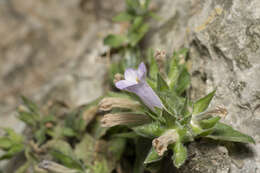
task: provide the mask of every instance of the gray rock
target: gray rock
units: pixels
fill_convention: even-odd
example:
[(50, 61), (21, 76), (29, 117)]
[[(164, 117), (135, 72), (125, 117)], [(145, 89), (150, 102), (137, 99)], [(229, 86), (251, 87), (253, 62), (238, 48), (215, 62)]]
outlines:
[[(217, 92), (215, 97), (211, 106), (223, 105), (228, 109), (229, 113), (227, 117), (223, 121), (246, 134), (253, 136), (257, 145), (248, 145), (249, 149), (244, 152), (238, 150), (239, 154), (231, 156), (233, 163), (230, 168), (231, 173), (243, 173), (248, 172), (253, 173), (260, 172), (260, 109), (260, 99), (259, 95), (260, 87), (260, 83), (259, 79), (260, 73), (260, 48), (260, 1), (256, 0), (247, 1), (233, 0), (220, 0), (216, 1), (212, 0), (166, 0), (164, 1), (157, 1), (160, 7), (158, 14), (162, 16), (162, 20), (154, 23), (153, 28), (146, 40), (147, 47), (160, 48), (167, 50), (170, 53), (180, 47), (185, 46), (190, 48), (190, 58), (192, 62), (191, 72), (193, 77), (192, 80), (192, 98), (197, 99), (217, 87)], [(249, 151), (253, 153), (250, 155), (246, 154)]]
[(72, 107), (91, 101), (103, 94), (103, 84), (107, 65), (106, 59), (99, 56), (108, 48), (103, 46), (103, 39), (109, 32), (113, 32), (119, 28), (110, 22), (111, 17), (115, 15), (119, 10), (121, 11), (124, 3), (118, 3), (118, 0), (113, 0), (100, 3), (99, 1), (93, 0), (52, 0), (42, 1), (28, 0), (24, 1), (16, 0), (0, 0), (0, 62), (0, 127), (10, 127), (21, 133), (24, 128), (24, 124), (16, 118), (15, 110), (20, 103), (20, 95), (24, 95), (34, 100), (39, 104), (43, 103), (50, 99), (56, 99), (65, 101)]
[[(12, 113), (16, 106), (20, 103), (19, 96), (24, 95), (32, 98), (40, 103), (51, 98), (66, 100), (74, 107), (92, 100), (100, 96), (103, 92), (104, 75), (106, 70), (106, 60), (99, 56), (108, 48), (103, 46), (103, 39), (109, 32), (113, 32), (119, 27), (115, 27), (108, 18), (115, 15), (118, 11), (122, 9), (123, 5), (116, 5), (118, 0), (113, 0), (109, 2), (99, 3), (96, 1), (83, 1), (78, 0), (72, 1), (68, 0), (38, 1), (29, 0), (25, 2), (17, 0), (1, 0), (0, 11), (0, 35), (1, 39), (0, 48), (0, 98), (0, 114), (2, 119), (6, 119), (6, 121), (0, 121), (0, 126), (12, 126), (12, 122), (16, 123), (14, 119), (9, 122), (9, 117), (13, 117)], [(106, 16), (106, 18), (98, 17), (99, 16)]]
[(228, 153), (227, 149), (223, 146), (216, 144), (211, 141), (202, 141), (198, 142), (194, 142), (188, 145), (188, 149), (189, 153), (188, 155), (188, 159), (184, 165), (178, 169), (178, 173), (188, 172), (197, 173), (202, 173), (200, 172), (207, 173), (229, 173), (230, 170), (231, 160), (228, 155)]

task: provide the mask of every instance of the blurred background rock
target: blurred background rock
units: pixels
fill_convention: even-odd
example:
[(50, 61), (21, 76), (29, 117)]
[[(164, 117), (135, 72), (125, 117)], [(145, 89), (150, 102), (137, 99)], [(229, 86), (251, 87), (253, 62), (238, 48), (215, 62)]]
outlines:
[(119, 0), (112, 0), (100, 2), (95, 0), (28, 0), (24, 1), (16, 0), (0, 0), (0, 86), (0, 127), (11, 127), (20, 133), (24, 128), (24, 124), (16, 118), (16, 107), (20, 104), (20, 95), (25, 95), (40, 103), (52, 99), (63, 100), (72, 106), (77, 106), (92, 100), (102, 95), (103, 91), (102, 85), (104, 81), (104, 76), (106, 69), (106, 60), (99, 55), (104, 52), (103, 39), (107, 34), (115, 30), (115, 25), (111, 23), (111, 18), (120, 11), (123, 10), (124, 3)]
[(22, 130), (22, 125), (14, 118), (13, 113), (19, 102), (19, 95), (25, 95), (34, 99), (40, 102), (50, 98), (63, 100), (74, 106), (87, 102), (96, 98), (102, 94), (102, 86), (104, 75), (106, 68), (105, 61), (99, 55), (105, 51), (103, 44), (103, 38), (108, 32), (112, 32), (115, 27), (111, 22), (111, 19), (118, 11), (123, 9), (124, 2), (120, 3), (116, 0), (101, 3), (93, 0), (85, 0), (81, 1), (77, 0), (28, 0), (24, 1), (14, 0), (1, 0), (0, 3), (0, 74), (0, 114), (1, 116), (0, 127), (14, 127), (18, 131)]

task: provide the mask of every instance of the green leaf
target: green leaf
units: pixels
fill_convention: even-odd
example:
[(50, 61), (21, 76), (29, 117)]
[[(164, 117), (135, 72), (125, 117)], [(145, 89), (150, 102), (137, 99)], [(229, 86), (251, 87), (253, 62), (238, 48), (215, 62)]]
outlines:
[(184, 143), (189, 142), (194, 140), (192, 135), (188, 130), (189, 128), (184, 127), (179, 124), (176, 123), (177, 125), (175, 128), (179, 136), (179, 141), (183, 142)]
[(199, 114), (200, 113), (206, 110), (208, 107), (212, 99), (215, 94), (216, 90), (214, 90), (214, 91), (210, 93), (206, 96), (200, 99), (194, 103), (193, 110), (193, 115)]
[(76, 127), (76, 131), (80, 132), (84, 132), (84, 131), (86, 127), (86, 122), (82, 117), (78, 117), (80, 118), (76, 119), (76, 123), (75, 121)]
[(182, 112), (185, 101), (184, 98), (179, 97), (174, 91), (168, 91), (166, 92), (158, 92), (158, 95), (163, 103), (163, 104), (169, 112), (173, 115), (177, 117), (179, 115), (181, 115), (181, 110)]
[[(86, 105), (86, 107), (82, 107), (74, 110), (66, 116), (65, 123), (65, 129), (63, 129), (64, 135), (67, 136), (71, 137), (73, 136), (80, 137), (81, 135), (84, 131), (88, 123), (94, 118), (97, 108), (94, 106)], [(86, 120), (83, 120), (83, 115), (84, 117), (85, 115)], [(86, 116), (87, 114), (89, 117)]]
[(204, 137), (209, 135), (215, 130), (212, 128), (208, 129), (206, 129), (201, 131), (200, 134), (199, 133), (197, 137)]
[(47, 116), (43, 116), (41, 121), (43, 122), (41, 123), (55, 122), (56, 121), (56, 117), (53, 115), (45, 115)]
[(169, 88), (167, 84), (160, 74), (159, 72), (157, 75), (157, 90), (160, 91), (165, 91), (169, 90)]
[(19, 116), (18, 118), (29, 126), (31, 126), (35, 127), (37, 122), (36, 121), (34, 113), (22, 111), (19, 111)]
[[(103, 140), (94, 140), (94, 142), (92, 137), (89, 144), (88, 140), (85, 140), (85, 144), (80, 147), (83, 149), (80, 149), (82, 154), (85, 158), (84, 163), (92, 168), (93, 162), (99, 162), (99, 169), (96, 169), (97, 172), (102, 171), (99, 173), (107, 172), (109, 173), (116, 168), (117, 165), (120, 160), (125, 148), (126, 142), (126, 140), (122, 138), (114, 138), (110, 140), (107, 142)], [(99, 147), (102, 151), (97, 151), (97, 143)], [(94, 167), (96, 167), (97, 168), (95, 164)], [(103, 168), (103, 169), (100, 168), (104, 167)]]
[(46, 138), (46, 128), (45, 127), (41, 127), (40, 129), (35, 132), (34, 136), (37, 142), (38, 145), (39, 143), (39, 145), (45, 142)]
[(138, 136), (135, 132), (131, 131), (132, 132), (118, 133), (114, 135), (111, 136), (113, 137), (121, 138), (125, 138), (134, 139), (138, 137)]
[(147, 124), (135, 127), (133, 129), (136, 133), (140, 135), (145, 137), (149, 137), (151, 138), (160, 136), (164, 131), (165, 133), (166, 127), (162, 126), (160, 123), (156, 122), (152, 122), (152, 123)]
[(144, 10), (145, 8), (147, 10), (151, 1), (152, 0), (145, 0), (144, 6)]
[(146, 80), (150, 87), (154, 90), (158, 89), (157, 88), (157, 82), (148, 78)]
[(23, 136), (15, 132), (13, 129), (9, 128), (5, 128), (4, 130), (7, 134), (8, 138), (14, 143), (22, 143), (24, 139)]
[(159, 156), (155, 149), (153, 148), (155, 147), (151, 147), (151, 149), (146, 158), (144, 162), (144, 164), (148, 164), (156, 162), (162, 159), (162, 156)]
[(94, 138), (98, 139), (104, 136), (108, 130), (110, 128), (106, 127), (102, 127), (101, 124), (101, 117), (98, 117), (97, 121), (93, 122), (91, 132), (92, 135), (93, 133)]
[(178, 168), (182, 165), (183, 165), (187, 158), (187, 150), (185, 146), (179, 141), (177, 141), (174, 145), (173, 150), (174, 154), (173, 154), (172, 158), (174, 165)]
[(184, 60), (187, 55), (189, 50), (188, 48), (183, 48), (179, 50), (174, 52), (173, 54), (173, 58), (178, 58), (179, 59), (184, 58)]
[[(110, 139), (110, 141), (108, 143), (108, 152), (107, 157), (113, 159), (115, 163), (116, 162), (119, 161), (124, 151), (126, 144), (126, 139), (122, 138), (112, 138), (114, 139)], [(114, 157), (111, 157), (112, 156)]]
[(8, 150), (13, 144), (11, 140), (7, 137), (1, 137), (0, 140), (0, 148), (6, 150)]
[(141, 25), (142, 27), (143, 21), (143, 17), (139, 16), (140, 17), (136, 17), (133, 22), (133, 23), (129, 29), (129, 33), (138, 31), (140, 27)]
[(197, 136), (198, 135), (203, 132), (203, 129), (197, 124), (191, 124), (192, 133)]
[(109, 46), (113, 48), (117, 48), (124, 45), (127, 41), (127, 38), (125, 36), (121, 35), (115, 35), (111, 34), (107, 36), (104, 40), (104, 45), (105, 45)]
[[(182, 75), (183, 77), (180, 77), (181, 74), (183, 70), (183, 69), (187, 68), (183, 65), (181, 65), (180, 66), (179, 61), (181, 58), (185, 58), (187, 56), (188, 50), (187, 48), (184, 48), (178, 51), (173, 53), (173, 57), (169, 60), (171, 61), (167, 64), (169, 64), (167, 68), (168, 74), (168, 83), (171, 89), (178, 87), (176, 88), (180, 88), (175, 85), (179, 84), (177, 83), (181, 81), (184, 76), (186, 78), (182, 80), (184, 80), (182, 85), (185, 86), (184, 84), (187, 83), (187, 75), (185, 73)], [(183, 87), (179, 87), (181, 88)]]
[(48, 146), (50, 146), (50, 149), (53, 150), (58, 151), (65, 154), (66, 155), (72, 155), (73, 153), (73, 151), (69, 143), (63, 140), (57, 139), (59, 140), (52, 140), (48, 141)]
[(183, 67), (178, 77), (177, 85), (175, 85), (175, 89), (178, 94), (181, 95), (187, 88), (188, 90), (188, 88), (190, 84), (190, 75), (186, 68), (187, 67)]
[(110, 173), (111, 171), (109, 170), (109, 166), (107, 162), (107, 161), (108, 160), (102, 159), (102, 161), (100, 161), (96, 160), (93, 165), (90, 166), (91, 169), (91, 173)]
[(192, 110), (191, 108), (192, 104), (189, 100), (189, 99), (188, 95), (185, 100), (184, 105), (181, 111), (181, 115), (183, 115), (183, 116), (180, 121), (182, 125), (188, 125), (192, 117), (192, 115), (190, 111), (191, 110)]
[(22, 100), (25, 105), (25, 107), (26, 105), (28, 109), (32, 112), (37, 114), (39, 111), (39, 109), (37, 105), (32, 101), (26, 97), (25, 96), (21, 96)]
[(163, 109), (162, 113), (162, 117), (166, 120), (165, 121), (167, 127), (171, 127), (175, 126), (175, 124), (176, 118), (167, 111), (168, 110)]
[(96, 155), (95, 149), (95, 145), (96, 141), (93, 137), (88, 134), (85, 134), (82, 139), (77, 145), (76, 143), (75, 150), (75, 154), (77, 158), (83, 160), (85, 164), (90, 165), (95, 159), (95, 153)]
[(128, 38), (129, 42), (132, 47), (135, 47), (144, 36), (148, 31), (149, 27), (149, 25), (147, 24), (142, 24), (138, 30), (134, 32), (130, 32), (128, 36)]
[(135, 17), (130, 14), (126, 12), (122, 12), (120, 13), (116, 16), (112, 18), (114, 19), (111, 19), (115, 22), (118, 22), (129, 21), (133, 19)]
[(208, 135), (212, 133), (214, 130), (213, 128), (207, 129), (202, 129), (199, 125), (195, 124), (196, 125), (191, 125), (192, 131), (194, 135), (194, 137), (203, 137)]
[(231, 141), (234, 142), (251, 143), (255, 143), (254, 139), (251, 137), (236, 130), (235, 130), (230, 126), (223, 123), (218, 122), (215, 126), (214, 129), (213, 133), (207, 136), (206, 137), (217, 140)]
[(73, 168), (75, 169), (82, 170), (83, 167), (81, 163), (76, 157), (69, 143), (66, 142), (62, 140), (53, 140), (49, 142), (49, 146), (51, 147), (50, 153), (54, 158), (65, 166), (69, 168)]
[(148, 16), (157, 21), (159, 21), (163, 18), (162, 17), (157, 15), (156, 13), (149, 11), (148, 14)]
[(218, 116), (217, 117), (213, 117), (209, 119), (203, 120), (199, 122), (200, 127), (202, 127), (204, 129), (208, 129), (214, 127), (216, 124), (221, 118)]
[(147, 53), (149, 64), (149, 76), (154, 80), (158, 79), (157, 78), (157, 74), (159, 73), (159, 69), (155, 58), (154, 55), (154, 51), (151, 49), (149, 49)]
[(81, 164), (79, 160), (77, 160), (70, 155), (68, 155), (56, 150), (52, 150), (54, 151), (50, 151), (50, 153), (56, 160), (60, 162), (64, 165), (69, 168), (71, 168), (79, 170), (83, 170), (83, 166)]
[(128, 8), (134, 10), (138, 9), (139, 6), (140, 8), (140, 4), (139, 0), (126, 0), (127, 9)]
[(179, 74), (178, 59), (176, 58), (172, 58), (169, 64), (170, 64), (169, 67), (168, 77), (169, 81), (169, 85), (171, 89), (175, 87), (174, 86), (177, 82), (177, 81)]
[(47, 131), (48, 135), (49, 135), (53, 138), (51, 139), (60, 139), (64, 137), (63, 134), (63, 127), (64, 129), (63, 124), (59, 124), (59, 125), (54, 126), (54, 128)]
[(24, 145), (22, 144), (18, 144), (20, 143), (13, 145), (12, 146), (4, 155), (0, 156), (0, 161), (5, 159), (9, 159), (16, 155), (17, 154), (24, 150)]
[(63, 130), (63, 135), (67, 137), (72, 137), (77, 135), (75, 131), (73, 129), (66, 127), (64, 127)]

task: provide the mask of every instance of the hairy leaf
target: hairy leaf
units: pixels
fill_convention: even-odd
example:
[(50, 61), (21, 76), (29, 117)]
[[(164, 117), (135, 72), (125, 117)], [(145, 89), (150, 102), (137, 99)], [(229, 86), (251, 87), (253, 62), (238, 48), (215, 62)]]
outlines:
[(169, 90), (169, 88), (166, 82), (162, 77), (159, 72), (157, 75), (157, 90), (160, 91), (165, 91)]
[(236, 130), (235, 130), (230, 126), (223, 123), (218, 122), (215, 126), (214, 129), (213, 133), (205, 137), (211, 138), (216, 140), (220, 140), (236, 142), (249, 143), (255, 143), (254, 139), (251, 137)]
[(178, 141), (174, 144), (173, 151), (174, 152), (172, 158), (174, 165), (178, 168), (182, 165), (183, 165), (187, 158), (187, 150), (185, 146), (179, 141)]
[(217, 117), (213, 117), (209, 119), (203, 120), (199, 122), (200, 126), (204, 129), (208, 129), (214, 127), (217, 122), (221, 119), (218, 115)]
[(180, 96), (187, 88), (188, 90), (188, 88), (190, 84), (190, 77), (189, 73), (185, 67), (184, 66), (180, 72), (179, 77), (178, 75), (177, 85), (175, 85), (175, 90)]
[(162, 159), (162, 156), (159, 156), (155, 149), (153, 148), (155, 147), (151, 147), (151, 149), (146, 158), (144, 162), (144, 164), (148, 164), (156, 162)]
[(138, 134), (145, 137), (151, 137), (149, 138), (156, 137), (157, 137), (161, 135), (166, 129), (167, 128), (163, 126), (157, 122), (153, 122), (153, 123), (146, 124), (141, 126), (134, 127), (133, 130)]
[(215, 94), (216, 90), (214, 90), (214, 91), (210, 93), (204, 97), (195, 102), (193, 108), (193, 115), (199, 114), (200, 113), (206, 110), (208, 107), (212, 99)]

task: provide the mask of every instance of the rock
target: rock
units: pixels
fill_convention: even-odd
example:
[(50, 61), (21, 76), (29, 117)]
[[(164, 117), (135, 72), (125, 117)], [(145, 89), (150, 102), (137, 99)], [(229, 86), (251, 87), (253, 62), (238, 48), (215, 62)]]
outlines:
[(228, 155), (228, 150), (223, 146), (218, 145), (211, 141), (199, 141), (201, 142), (196, 141), (188, 145), (188, 152), (189, 150), (188, 158), (186, 162), (178, 171), (180, 173), (186, 172), (199, 173), (203, 172), (204, 173), (229, 173), (230, 170), (231, 160)]
[(43, 103), (51, 99), (62, 100), (68, 103), (72, 107), (91, 101), (103, 94), (103, 85), (107, 66), (106, 59), (99, 56), (108, 48), (103, 46), (103, 39), (108, 33), (118, 29), (111, 21), (111, 17), (113, 16), (124, 7), (123, 3), (118, 3), (118, 0), (113, 0), (104, 2), (92, 0), (53, 0), (39, 1), (29, 0), (25, 1), (13, 0), (0, 0), (0, 39), (1, 37), (0, 49), (0, 127), (9, 127), (13, 128), (18, 132), (22, 132), (24, 128), (24, 124), (16, 118), (16, 108), (20, 103), (20, 96), (24, 95), (34, 100), (39, 104)]
[[(260, 73), (260, 61), (259, 57), (260, 35), (260, 1), (256, 0), (247, 1), (231, 0), (226, 1), (222, 0), (217, 1), (211, 0), (167, 0), (163, 1), (157, 1), (159, 8), (158, 14), (163, 17), (161, 21), (153, 23), (153, 28), (145, 41), (146, 47), (160, 48), (165, 49), (169, 53), (183, 46), (190, 48), (190, 59), (192, 62), (192, 98), (196, 99), (217, 88), (217, 92), (215, 97), (211, 106), (223, 105), (228, 109), (229, 113), (227, 117), (223, 121), (246, 134), (250, 135), (256, 140), (256, 145), (248, 145), (248, 150), (254, 154), (249, 155), (241, 150), (239, 155), (232, 156), (233, 163), (230, 168), (231, 173), (260, 172), (260, 109), (260, 83), (259, 79)], [(242, 165), (234, 164), (239, 159)]]
[[(72, 2), (71, 0), (64, 1), (59, 0), (38, 2), (31, 0), (22, 3), (17, 0), (1, 0), (0, 13), (1, 22), (0, 35), (2, 40), (0, 44), (0, 57), (0, 83), (1, 89), (0, 93), (1, 99), (0, 104), (1, 118), (10, 116), (10, 112), (12, 112), (19, 102), (19, 95), (25, 95), (41, 102), (51, 98), (64, 100), (75, 106), (85, 103), (98, 97), (104, 92), (102, 86), (106, 67), (106, 61), (99, 56), (108, 48), (103, 46), (103, 37), (114, 30), (113, 24), (105, 18), (101, 18), (97, 20), (95, 10), (88, 8), (88, 13), (81, 9), (82, 2), (78, 0)], [(102, 3), (105, 12), (97, 12), (108, 17), (115, 15), (116, 11), (122, 9), (122, 6), (113, 7), (118, 1), (114, 0), (109, 3)], [(95, 6), (96, 1), (89, 1), (83, 5)], [(5, 123), (0, 126), (8, 125), (10, 123)]]

